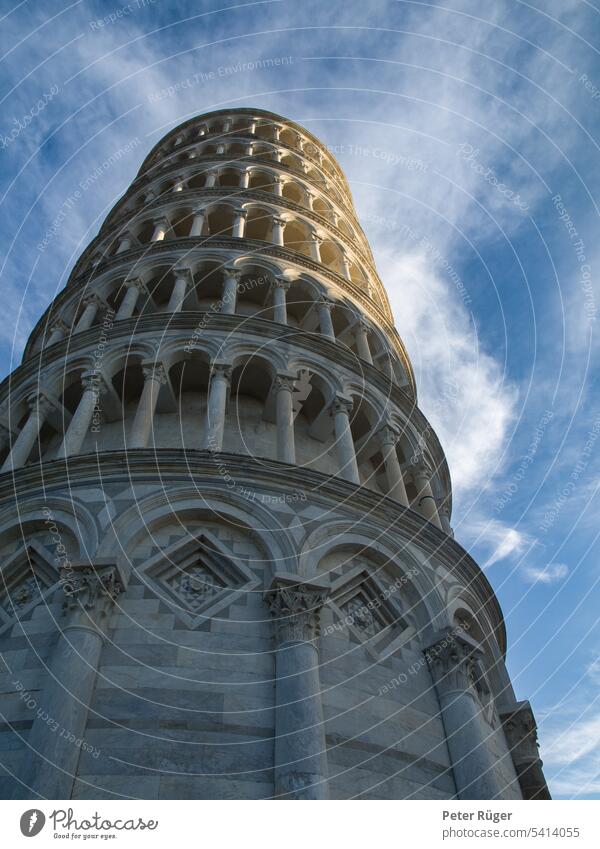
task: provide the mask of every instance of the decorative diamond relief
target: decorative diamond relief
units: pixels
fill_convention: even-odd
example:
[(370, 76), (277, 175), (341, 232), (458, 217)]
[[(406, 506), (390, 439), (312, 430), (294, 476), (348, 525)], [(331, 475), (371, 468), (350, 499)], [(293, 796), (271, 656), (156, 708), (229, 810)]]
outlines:
[(16, 621), (24, 619), (35, 607), (54, 591), (59, 581), (59, 573), (54, 563), (52, 554), (36, 541), (30, 543), (17, 551), (0, 566), (0, 634), (13, 625)]
[(222, 550), (217, 540), (207, 531), (196, 537), (186, 537), (177, 541), (156, 555), (140, 568), (141, 576), (163, 601), (191, 628), (197, 627), (259, 585), (259, 580), (245, 564)]
[(408, 641), (414, 633), (414, 629), (403, 615), (391, 591), (366, 568), (359, 566), (352, 569), (333, 582), (329, 605), (333, 611), (334, 619), (342, 625), (375, 658), (391, 654)]

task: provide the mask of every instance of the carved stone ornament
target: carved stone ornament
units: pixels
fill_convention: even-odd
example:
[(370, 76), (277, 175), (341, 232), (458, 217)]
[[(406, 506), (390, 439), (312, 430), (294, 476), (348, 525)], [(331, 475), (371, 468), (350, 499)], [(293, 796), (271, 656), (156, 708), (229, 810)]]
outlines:
[(78, 565), (70, 564), (61, 568), (60, 573), (60, 583), (62, 587), (64, 596), (63, 607), (63, 616), (73, 610), (93, 611), (100, 615), (106, 615), (116, 600), (123, 587), (120, 575), (116, 566), (105, 566), (95, 567), (88, 565)]
[(329, 586), (319, 582), (307, 582), (298, 576), (285, 574), (276, 575), (264, 597), (274, 621), (277, 644), (288, 642), (311, 642), (320, 635), (320, 611), (329, 594)]

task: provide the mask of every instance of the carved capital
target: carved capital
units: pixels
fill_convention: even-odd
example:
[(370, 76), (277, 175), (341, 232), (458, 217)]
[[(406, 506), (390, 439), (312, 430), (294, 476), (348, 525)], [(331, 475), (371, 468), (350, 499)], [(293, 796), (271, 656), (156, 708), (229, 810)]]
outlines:
[(68, 333), (70, 329), (66, 322), (61, 319), (56, 319), (49, 328), (51, 332), (59, 331), (64, 334)]
[(326, 584), (315, 581), (311, 582), (303, 581), (299, 576), (281, 573), (275, 576), (264, 598), (274, 621), (276, 640), (278, 645), (289, 642), (312, 642), (320, 635), (320, 611), (329, 594), (329, 588)]
[(282, 276), (278, 276), (274, 278), (274, 286), (279, 289), (281, 289), (286, 292), (288, 291), (291, 285), (291, 281)]
[(192, 273), (190, 268), (186, 266), (176, 266), (173, 270), (176, 281), (183, 280), (188, 288), (192, 284)]
[(146, 285), (141, 277), (137, 277), (133, 278), (125, 279), (124, 284), (126, 288), (135, 288), (141, 293), (147, 293)]
[(84, 391), (93, 390), (98, 396), (104, 394), (109, 390), (105, 379), (101, 372), (95, 371), (91, 371), (89, 372), (84, 372), (81, 377), (81, 384)]
[(38, 392), (31, 395), (27, 398), (27, 404), (31, 412), (35, 412), (42, 417), (45, 417), (55, 406), (51, 399), (47, 395), (42, 392)]
[(279, 373), (275, 375), (274, 385), (275, 391), (286, 390), (293, 394), (297, 378), (297, 375), (294, 375), (286, 373)]
[(324, 308), (331, 311), (335, 305), (335, 302), (329, 298), (325, 296), (320, 296), (318, 300), (318, 305), (320, 308)]
[(421, 452), (413, 456), (410, 463), (410, 470), (416, 485), (419, 487), (419, 483), (426, 481), (430, 481), (433, 473), (433, 470), (425, 457)]
[(227, 381), (229, 385), (231, 381), (233, 368), (231, 364), (214, 362), (211, 365), (210, 371), (211, 379), (219, 379)]
[(102, 300), (98, 294), (94, 293), (89, 294), (84, 296), (82, 300), (83, 305), (87, 307), (88, 305), (92, 304), (96, 306), (100, 309), (106, 308), (107, 304)]
[(524, 799), (550, 799), (550, 795), (542, 769), (543, 764), (539, 756), (537, 733), (537, 725), (529, 701), (521, 701), (514, 704), (510, 709), (503, 711), (500, 715), (504, 730), (506, 739), (519, 781)]
[(342, 412), (349, 416), (353, 409), (354, 404), (352, 399), (348, 397), (341, 395), (336, 395), (332, 405), (332, 411), (334, 414)]
[(384, 426), (378, 431), (377, 436), (379, 443), (382, 447), (395, 446), (398, 441), (400, 434), (398, 430), (390, 424), (384, 424)]
[(286, 224), (287, 223), (286, 219), (283, 218), (279, 216), (274, 216), (272, 219), (272, 223), (283, 228)]
[(242, 274), (241, 270), (234, 266), (226, 266), (222, 269), (226, 277), (235, 281), (237, 284), (241, 278)]
[(151, 380), (156, 382), (161, 385), (167, 384), (167, 375), (163, 363), (150, 363), (142, 364), (142, 370), (145, 382)]
[(109, 613), (123, 587), (122, 581), (116, 566), (112, 565), (104, 565), (96, 567), (83, 563), (71, 563), (60, 568), (60, 582), (64, 597), (62, 610), (64, 615), (76, 619), (78, 613), (93, 613), (95, 617), (104, 617)]
[(439, 694), (447, 694), (457, 691), (470, 692), (474, 695), (483, 689), (484, 683), (481, 661), (483, 654), (478, 644), (466, 635), (462, 628), (455, 628), (442, 632), (431, 646), (425, 649), (425, 655), (434, 683)]

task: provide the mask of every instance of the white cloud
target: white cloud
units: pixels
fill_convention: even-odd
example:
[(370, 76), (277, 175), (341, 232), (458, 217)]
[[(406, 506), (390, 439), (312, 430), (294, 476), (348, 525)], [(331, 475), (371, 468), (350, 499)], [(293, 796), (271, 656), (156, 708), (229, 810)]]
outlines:
[(524, 570), (524, 574), (527, 580), (532, 583), (538, 582), (548, 584), (559, 582), (565, 578), (569, 572), (569, 567), (563, 563), (551, 563), (546, 566), (540, 567), (527, 566)]

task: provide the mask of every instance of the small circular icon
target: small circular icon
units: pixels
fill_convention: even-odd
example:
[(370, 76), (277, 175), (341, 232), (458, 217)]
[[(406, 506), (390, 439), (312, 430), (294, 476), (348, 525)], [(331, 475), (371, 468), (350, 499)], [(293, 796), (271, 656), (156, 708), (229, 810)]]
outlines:
[(23, 813), (20, 820), (20, 828), (23, 835), (27, 837), (32, 837), (38, 835), (44, 827), (46, 818), (42, 811), (38, 809), (30, 809)]

